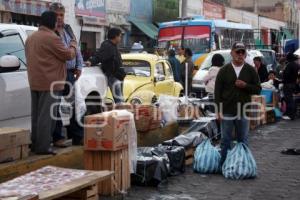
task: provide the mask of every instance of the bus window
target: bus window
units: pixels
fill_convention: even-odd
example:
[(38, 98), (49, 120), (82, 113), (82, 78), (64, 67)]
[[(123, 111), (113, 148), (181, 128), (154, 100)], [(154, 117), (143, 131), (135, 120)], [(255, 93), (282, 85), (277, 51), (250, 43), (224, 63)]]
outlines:
[(184, 32), (184, 46), (190, 48), (193, 52), (197, 54), (200, 53), (206, 53), (210, 51), (211, 43), (211, 39), (210, 37), (211, 35), (209, 26), (186, 26)]
[(167, 48), (165, 49), (173, 48), (177, 49), (178, 48), (181, 46), (181, 43), (183, 31), (183, 27), (166, 27), (168, 28), (164, 28), (160, 29), (158, 36), (158, 46), (161, 48)]

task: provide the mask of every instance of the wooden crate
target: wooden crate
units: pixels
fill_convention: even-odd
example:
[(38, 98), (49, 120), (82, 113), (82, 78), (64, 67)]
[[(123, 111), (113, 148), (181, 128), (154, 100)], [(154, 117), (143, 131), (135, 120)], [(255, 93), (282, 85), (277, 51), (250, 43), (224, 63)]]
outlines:
[[(265, 114), (266, 106), (265, 97), (260, 95), (255, 95), (251, 96), (251, 102), (258, 103), (262, 106), (255, 105), (251, 105), (252, 112), (250, 114), (251, 119), (250, 122), (250, 130), (254, 130), (256, 128), (261, 125), (266, 124), (266, 118)], [(260, 107), (260, 109), (259, 112), (255, 112), (253, 111), (259, 109)], [(255, 118), (257, 119), (252, 119)]]
[(63, 197), (58, 198), (55, 200), (97, 200), (99, 199), (98, 190), (98, 184), (94, 184), (94, 185), (87, 187), (78, 191), (72, 193)]
[(265, 113), (266, 118), (266, 122), (267, 124), (271, 123), (275, 123), (276, 121), (276, 117), (275, 112), (273, 107), (267, 107)]
[(84, 163), (85, 169), (94, 170), (109, 170), (115, 172), (111, 179), (99, 183), (98, 192), (102, 195), (108, 195), (113, 196), (121, 192), (127, 191), (130, 187), (130, 177), (129, 160), (128, 149), (122, 149), (114, 152), (110, 151), (84, 151)]
[(194, 156), (195, 148), (193, 147), (190, 148), (185, 150), (185, 165), (191, 165), (193, 164)]

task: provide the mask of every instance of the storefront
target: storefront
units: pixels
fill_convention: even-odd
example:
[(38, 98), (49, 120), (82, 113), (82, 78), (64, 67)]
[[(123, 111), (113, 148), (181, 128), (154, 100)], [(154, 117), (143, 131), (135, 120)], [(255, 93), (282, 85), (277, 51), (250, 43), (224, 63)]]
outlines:
[(130, 12), (130, 0), (107, 0), (106, 3), (106, 18), (109, 25), (109, 27), (115, 27), (121, 29), (121, 30), (123, 34), (123, 40), (120, 46), (123, 47), (129, 46), (129, 37), (131, 29), (131, 25), (127, 20), (128, 17)]
[(76, 16), (70, 19), (70, 24), (75, 30), (78, 34), (77, 35), (80, 41), (81, 49), (83, 56), (84, 60), (90, 57), (94, 53), (96, 49), (100, 47), (101, 42), (103, 42), (105, 38), (105, 32), (108, 25), (106, 17), (106, 13), (105, 0), (89, 1), (91, 0), (75, 0), (75, 12), (73, 16)]
[(130, 15), (128, 21), (133, 25), (131, 30), (130, 37), (130, 43), (131, 45), (136, 42), (141, 42), (141, 43), (146, 49), (154, 47), (156, 43), (158, 31), (158, 28), (152, 23), (153, 21), (153, 5), (152, 1), (146, 0), (131, 0), (131, 9)]
[(13, 23), (27, 25), (38, 26), (39, 24), (39, 20), (41, 13), (48, 9), (50, 3), (46, 1), (23, 0), (0, 0), (1, 23)]

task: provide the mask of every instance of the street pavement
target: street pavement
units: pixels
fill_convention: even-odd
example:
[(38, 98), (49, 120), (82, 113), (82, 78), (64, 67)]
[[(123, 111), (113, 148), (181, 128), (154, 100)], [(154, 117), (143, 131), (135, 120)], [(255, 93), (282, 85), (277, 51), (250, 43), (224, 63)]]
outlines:
[(296, 200), (300, 200), (300, 156), (284, 155), (280, 153), (281, 149), (295, 147), (300, 148), (300, 119), (293, 121), (282, 121), (275, 124), (265, 126), (251, 132), (249, 140), (251, 149), (257, 162), (258, 172), (257, 178), (249, 180), (226, 180), (221, 174), (213, 175), (201, 175), (193, 172), (190, 165), (184, 174), (177, 176), (168, 178), (168, 182), (156, 188), (146, 187), (141, 187), (133, 186), (129, 192), (125, 197), (115, 197), (114, 199), (136, 200), (134, 199), (145, 200), (196, 200), (200, 199), (217, 200), (225, 200), (229, 199), (234, 200), (274, 200), (279, 199)]

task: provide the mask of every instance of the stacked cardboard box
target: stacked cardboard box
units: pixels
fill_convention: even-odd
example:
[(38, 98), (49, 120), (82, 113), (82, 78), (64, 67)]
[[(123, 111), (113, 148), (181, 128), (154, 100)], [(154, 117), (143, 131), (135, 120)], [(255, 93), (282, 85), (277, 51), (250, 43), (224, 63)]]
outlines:
[(147, 132), (161, 127), (161, 123), (162, 113), (159, 107), (151, 105), (136, 105), (134, 108), (134, 116), (135, 120), (136, 130), (140, 132)]
[(118, 112), (111, 111), (109, 112), (105, 112), (98, 114), (90, 115), (85, 117), (85, 123), (84, 132), (85, 130), (84, 138), (85, 136), (84, 142), (84, 146), (85, 150), (103, 150), (114, 151), (128, 147), (128, 128), (130, 120), (130, 115), (118, 115)]
[(84, 163), (85, 169), (92, 170), (108, 170), (116, 172), (111, 179), (99, 184), (99, 194), (106, 195), (114, 195), (122, 191), (126, 191), (130, 186), (130, 172), (129, 165), (128, 142), (130, 131), (129, 127), (132, 127), (133, 120), (129, 119), (133, 116), (130, 112), (118, 110), (113, 110), (113, 111), (87, 116), (85, 118), (85, 131), (84, 150), (85, 148), (84, 157)]
[(29, 155), (29, 144), (31, 143), (29, 130), (22, 129), (16, 128), (0, 128), (0, 162), (5, 162), (17, 160), (27, 158)]

